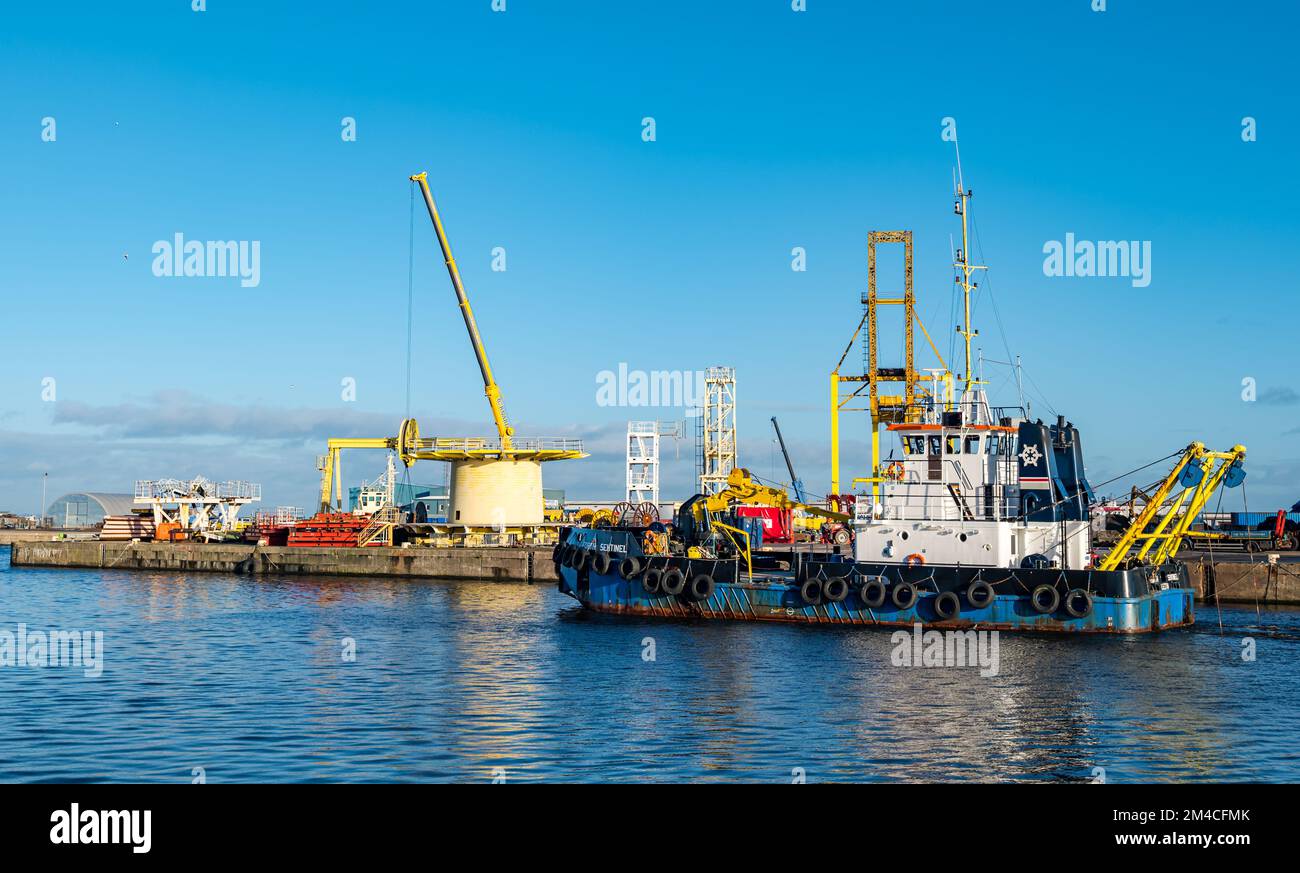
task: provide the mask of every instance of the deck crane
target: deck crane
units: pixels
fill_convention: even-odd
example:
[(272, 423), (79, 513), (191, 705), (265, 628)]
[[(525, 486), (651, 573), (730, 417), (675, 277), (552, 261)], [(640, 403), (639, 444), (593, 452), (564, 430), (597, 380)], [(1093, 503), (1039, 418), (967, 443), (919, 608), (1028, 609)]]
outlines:
[(716, 539), (721, 531), (724, 539), (733, 539), (729, 533), (737, 531), (734, 515), (735, 507), (743, 505), (761, 505), (788, 511), (797, 510), (827, 519), (831, 523), (842, 525), (850, 519), (848, 515), (792, 499), (784, 489), (764, 485), (754, 480), (747, 468), (734, 468), (728, 475), (726, 487), (713, 495), (698, 494), (685, 502), (677, 511), (675, 525), (682, 535), (688, 546), (703, 546)]
[(515, 439), (514, 429), (508, 423), (501, 400), (501, 390), (494, 377), (484, 345), (425, 172), (420, 172), (409, 177), (421, 190), (480, 372), (498, 438), (495, 444), (484, 438), (421, 438), (417, 421), (413, 417), (402, 420), (397, 437), (329, 439), (326, 454), (321, 460), (321, 512), (330, 512), (332, 503), (342, 501), (339, 455), (344, 448), (387, 449), (395, 452), (408, 468), (417, 460), (437, 460), (451, 463), (451, 515), (463, 527), (508, 528), (515, 525), (538, 525), (543, 521), (540, 462), (586, 458), (580, 439)]
[(807, 502), (802, 481), (796, 475), (779, 427), (777, 419), (774, 415), (771, 419), (785, 463), (791, 479), (791, 486), (795, 493), (796, 500), (803, 504)]
[(431, 220), (434, 227), (445, 263), (483, 380), (485, 393), (489, 403), (500, 442), (501, 450), (509, 452), (512, 448), (513, 428), (508, 425), (502, 406), (500, 389), (494, 378), (490, 364), (446, 234), (429, 186), (426, 171), (408, 177), (419, 185)]
[[(1223, 452), (1209, 451), (1203, 443), (1194, 442), (1181, 452), (1178, 460), (1147, 503), (1143, 511), (1129, 526), (1119, 541), (1096, 565), (1097, 570), (1108, 571), (1146, 564), (1159, 566), (1174, 558), (1190, 534), (1191, 527), (1217, 489), (1238, 487), (1245, 479), (1244, 460), (1247, 451), (1241, 444)], [(1170, 496), (1176, 489), (1181, 489), (1175, 497)]]

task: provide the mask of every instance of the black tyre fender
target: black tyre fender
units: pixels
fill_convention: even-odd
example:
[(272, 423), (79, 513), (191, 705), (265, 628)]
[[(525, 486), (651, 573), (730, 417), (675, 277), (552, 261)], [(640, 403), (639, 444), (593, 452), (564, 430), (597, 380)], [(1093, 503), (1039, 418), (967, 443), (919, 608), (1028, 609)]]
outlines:
[(641, 563), (638, 558), (629, 556), (625, 558), (619, 563), (618, 572), (619, 576), (625, 580), (631, 580), (640, 574), (642, 569)]
[(907, 582), (899, 582), (893, 586), (890, 595), (891, 601), (895, 607), (901, 610), (908, 609), (915, 605), (918, 597), (918, 590), (914, 584)]
[(611, 569), (612, 560), (607, 553), (592, 553), (591, 564), (592, 571), (598, 575), (603, 576), (608, 575)]
[(693, 576), (689, 581), (687, 591), (690, 600), (698, 602), (707, 601), (713, 594), (716, 588), (715, 581), (711, 575), (701, 573)]
[(983, 580), (975, 580), (966, 588), (966, 598), (969, 605), (975, 609), (985, 608), (992, 604), (996, 595), (994, 588), (987, 582)]
[(822, 585), (822, 595), (826, 601), (837, 603), (844, 601), (847, 597), (850, 589), (847, 580), (842, 577), (833, 577), (825, 580)]
[(887, 592), (885, 583), (880, 578), (871, 578), (864, 581), (859, 591), (859, 595), (866, 607), (872, 609), (880, 608), (886, 600)]
[(1064, 597), (1063, 604), (1066, 612), (1073, 618), (1083, 618), (1091, 613), (1093, 606), (1093, 601), (1090, 593), (1083, 589), (1076, 588), (1070, 590)]
[(669, 567), (664, 573), (662, 578), (661, 589), (664, 594), (675, 596), (680, 594), (684, 591), (686, 583), (685, 575), (679, 568), (673, 567)]
[(645, 572), (642, 578), (642, 585), (648, 595), (658, 595), (662, 590), (662, 582), (664, 571), (658, 568), (649, 568)]
[(961, 606), (959, 597), (955, 592), (946, 591), (939, 594), (933, 601), (933, 610), (941, 620), (948, 620), (960, 617)]
[(800, 596), (802, 600), (806, 605), (813, 606), (820, 604), (822, 597), (822, 585), (820, 580), (809, 578), (804, 581), (800, 587)]
[(1038, 613), (1045, 614), (1053, 614), (1060, 605), (1060, 595), (1055, 585), (1043, 583), (1033, 589), (1030, 595), (1031, 604)]

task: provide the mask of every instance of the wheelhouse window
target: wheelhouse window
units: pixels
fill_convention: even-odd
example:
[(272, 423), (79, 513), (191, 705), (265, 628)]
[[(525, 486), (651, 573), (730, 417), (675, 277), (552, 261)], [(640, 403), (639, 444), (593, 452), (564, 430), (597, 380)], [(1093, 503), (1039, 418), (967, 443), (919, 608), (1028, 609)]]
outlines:
[(945, 454), (960, 454), (960, 436), (956, 435), (950, 435), (945, 438)]
[(981, 436), (977, 435), (973, 435), (965, 437), (965, 448), (964, 450), (966, 454), (978, 454), (980, 451), (980, 446)]

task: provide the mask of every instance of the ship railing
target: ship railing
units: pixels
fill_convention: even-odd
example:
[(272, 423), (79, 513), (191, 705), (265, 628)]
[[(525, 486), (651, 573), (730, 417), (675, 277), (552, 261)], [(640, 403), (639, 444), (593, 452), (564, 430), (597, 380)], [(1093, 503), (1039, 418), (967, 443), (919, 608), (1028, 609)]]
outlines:
[(991, 406), (986, 401), (972, 400), (964, 401), (956, 400), (951, 403), (923, 399), (909, 403), (895, 403), (888, 406), (887, 421), (910, 424), (942, 424), (943, 413), (962, 411), (962, 421), (967, 423), (987, 417), (993, 425), (1026, 419), (1026, 410), (1020, 406)]
[[(915, 492), (905, 496), (891, 496), (882, 500), (879, 518), (894, 519), (953, 521), (963, 521), (962, 508), (954, 501), (951, 492), (944, 488), (930, 486), (919, 493)], [(1019, 500), (1002, 496), (988, 501), (984, 488), (962, 495), (966, 508), (975, 521), (1004, 520), (1015, 518), (1019, 512)]]

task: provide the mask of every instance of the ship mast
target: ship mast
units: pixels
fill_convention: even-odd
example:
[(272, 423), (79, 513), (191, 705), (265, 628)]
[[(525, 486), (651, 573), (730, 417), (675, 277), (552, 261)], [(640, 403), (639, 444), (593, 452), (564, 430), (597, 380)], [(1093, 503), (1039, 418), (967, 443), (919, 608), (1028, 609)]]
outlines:
[(971, 350), (971, 339), (979, 334), (971, 326), (971, 294), (978, 287), (978, 283), (972, 281), (973, 272), (987, 267), (970, 263), (969, 232), (968, 220), (969, 202), (973, 192), (965, 188), (961, 168), (959, 145), (955, 142), (957, 163), (954, 180), (955, 194), (954, 212), (961, 217), (962, 243), (955, 256), (954, 267), (958, 272), (955, 281), (962, 287), (964, 320), (956, 330), (964, 339), (963, 401), (968, 401), (967, 395), (974, 385), (981, 384), (975, 377)]

